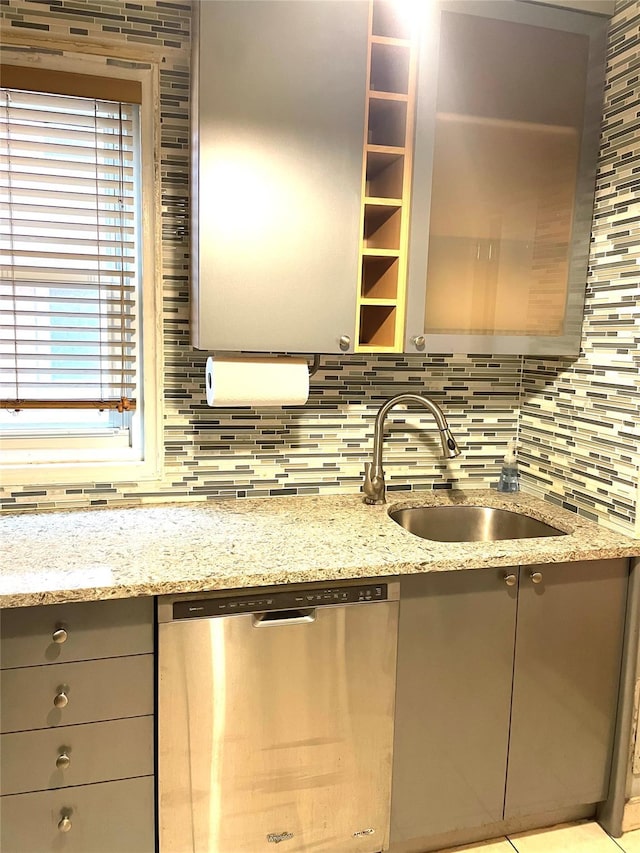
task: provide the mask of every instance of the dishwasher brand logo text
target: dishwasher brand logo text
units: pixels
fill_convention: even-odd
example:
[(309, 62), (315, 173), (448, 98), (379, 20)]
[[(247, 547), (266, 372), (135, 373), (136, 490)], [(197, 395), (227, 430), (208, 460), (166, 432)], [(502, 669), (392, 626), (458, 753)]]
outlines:
[(293, 833), (289, 832), (284, 832), (280, 833), (271, 833), (267, 835), (267, 840), (269, 843), (273, 843), (277, 844), (283, 841), (289, 840), (294, 837)]

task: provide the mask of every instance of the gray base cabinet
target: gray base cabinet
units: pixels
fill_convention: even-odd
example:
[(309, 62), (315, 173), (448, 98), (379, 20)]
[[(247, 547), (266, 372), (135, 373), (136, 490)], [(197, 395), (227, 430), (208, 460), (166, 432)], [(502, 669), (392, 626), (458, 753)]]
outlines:
[(618, 695), (628, 575), (627, 560), (611, 560), (401, 578), (400, 609), (391, 827), (391, 848), (422, 839), (602, 801), (607, 793)]
[(505, 810), (505, 819), (586, 803), (596, 803), (605, 799), (608, 787), (620, 673), (628, 568), (626, 560), (521, 567), (509, 755)]
[(504, 585), (504, 571), (486, 571), (416, 575), (402, 578), (399, 632), (391, 829), (391, 842), (438, 834), (454, 829), (494, 822), (502, 818), (509, 729), (509, 710), (515, 629), (517, 588)]
[(1, 624), (0, 685), (0, 851), (6, 853), (153, 853), (155, 847), (154, 800), (154, 715), (153, 603), (151, 599), (65, 604), (3, 611)]
[[(17, 794), (25, 791), (42, 790), (89, 784), (117, 779), (152, 776), (154, 772), (154, 728), (152, 715), (110, 721), (6, 734), (0, 737), (2, 772), (0, 779), (0, 795)], [(56, 766), (61, 752), (69, 757), (69, 766)]]
[(4, 853), (154, 853), (155, 848), (153, 824), (154, 817), (154, 791), (153, 776), (135, 779), (3, 797), (1, 802), (2, 818), (0, 849)]
[(153, 646), (152, 599), (133, 598), (114, 601), (101, 601), (8, 609), (2, 611), (0, 630), (0, 669), (7, 669), (119, 657), (152, 652)]
[[(153, 693), (148, 689), (153, 683), (153, 654), (148, 654), (42, 667), (29, 667), (4, 671), (0, 677), (2, 692), (0, 699), (1, 732), (20, 731), (153, 714)], [(59, 707), (55, 704), (59, 695), (66, 703)]]

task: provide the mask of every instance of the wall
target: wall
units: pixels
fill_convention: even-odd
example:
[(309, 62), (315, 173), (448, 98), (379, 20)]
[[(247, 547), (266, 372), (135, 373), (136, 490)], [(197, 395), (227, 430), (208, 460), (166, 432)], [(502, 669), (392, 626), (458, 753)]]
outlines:
[[(165, 469), (161, 482), (150, 484), (72, 483), (50, 487), (0, 488), (0, 507), (12, 511), (141, 502), (285, 494), (355, 492), (359, 486), (364, 460), (370, 450), (374, 414), (382, 399), (403, 390), (424, 391), (443, 404), (464, 456), (446, 464), (439, 460), (431, 421), (412, 416), (406, 425), (400, 413), (385, 455), (390, 489), (487, 486), (496, 481), (506, 443), (519, 426), (524, 489), (632, 535), (638, 502), (638, 462), (640, 458), (640, 241), (638, 88), (640, 8), (639, 0), (619, 0), (611, 27), (603, 128), (582, 348), (578, 361), (508, 357), (375, 357), (327, 358), (313, 382), (308, 406), (283, 410), (211, 410), (204, 403), (204, 355), (189, 348), (188, 307), (188, 86), (190, 3), (176, 2), (31, 2), (4, 0), (0, 12), (2, 35), (26, 33), (31, 43), (55, 50), (63, 41), (112, 49), (114, 56), (124, 44), (160, 63), (163, 226), (164, 427)], [(635, 777), (631, 792), (640, 797), (640, 777)]]
[[(635, 717), (634, 744), (632, 752), (631, 777), (629, 791), (630, 796), (637, 798), (640, 802), (640, 648), (639, 646), (636, 672), (637, 676), (635, 694), (635, 704), (634, 713)], [(640, 826), (640, 809), (637, 814), (638, 821)]]
[[(326, 358), (314, 381), (308, 406), (282, 410), (212, 410), (205, 406), (203, 379), (205, 356), (190, 349), (188, 318), (188, 82), (190, 3), (184, 2), (44, 2), (6, 1), (0, 8), (2, 34), (20, 34), (31, 43), (55, 50), (63, 41), (119, 52), (124, 45), (160, 62), (163, 224), (164, 424), (165, 470), (161, 482), (149, 484), (73, 483), (51, 487), (5, 488), (0, 492), (0, 505), (9, 511), (140, 502), (284, 494), (355, 492), (370, 449), (375, 411), (383, 399), (402, 390), (422, 390), (443, 404), (464, 455), (446, 464), (439, 459), (432, 420), (399, 414), (384, 455), (390, 489), (488, 486), (496, 481), (507, 440), (516, 433), (522, 406), (523, 484), (527, 489), (631, 533), (635, 514), (632, 453), (637, 453), (637, 395), (638, 339), (630, 324), (633, 318), (634, 227), (619, 200), (610, 198), (614, 181), (618, 192), (633, 192), (632, 161), (638, 154), (630, 137), (633, 123), (633, 17), (638, 15), (639, 2), (621, 2), (612, 29), (607, 98), (607, 127), (603, 141), (583, 355), (578, 363), (490, 356), (370, 357)], [(615, 124), (622, 122), (630, 130), (619, 135)], [(620, 291), (617, 275), (629, 282)]]
[(385, 455), (389, 488), (456, 486), (488, 486), (497, 480), (500, 460), (509, 438), (516, 433), (521, 364), (520, 357), (374, 357), (326, 358), (312, 383), (309, 405), (281, 410), (212, 410), (205, 405), (204, 370), (206, 355), (189, 347), (188, 264), (188, 80), (190, 3), (180, 2), (135, 3), (110, 0), (90, 4), (82, 2), (42, 3), (10, 1), (0, 8), (3, 34), (26, 33), (30, 43), (56, 47), (55, 39), (71, 40), (77, 44), (112, 45), (114, 54), (123, 46), (140, 46), (140, 58), (152, 57), (160, 63), (163, 224), (164, 420), (165, 471), (161, 483), (73, 483), (52, 487), (4, 488), (0, 494), (1, 507), (10, 511), (170, 500), (357, 491), (371, 446), (374, 414), (384, 398), (404, 390), (425, 392), (443, 404), (465, 455), (447, 464), (440, 460), (433, 420), (399, 413)]

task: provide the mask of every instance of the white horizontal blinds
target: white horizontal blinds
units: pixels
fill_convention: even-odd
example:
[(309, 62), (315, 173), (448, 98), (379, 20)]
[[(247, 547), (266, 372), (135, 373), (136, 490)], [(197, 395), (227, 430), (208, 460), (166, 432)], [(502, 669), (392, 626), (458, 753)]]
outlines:
[(5, 408), (52, 407), (135, 408), (138, 341), (137, 298), (135, 143), (137, 128), (137, 106), (121, 102), (4, 88), (0, 92), (0, 374), (0, 405)]

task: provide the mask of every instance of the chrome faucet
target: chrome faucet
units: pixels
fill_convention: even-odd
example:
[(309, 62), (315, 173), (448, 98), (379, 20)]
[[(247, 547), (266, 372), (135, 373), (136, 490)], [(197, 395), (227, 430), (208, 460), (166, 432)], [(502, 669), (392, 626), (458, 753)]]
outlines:
[(411, 393), (404, 393), (393, 397), (382, 404), (375, 419), (373, 455), (373, 461), (365, 463), (365, 476), (363, 490), (365, 495), (364, 502), (371, 505), (386, 503), (384, 472), (382, 468), (382, 452), (384, 425), (387, 414), (396, 405), (402, 403), (414, 403), (418, 404), (431, 413), (434, 417), (440, 433), (440, 439), (442, 447), (442, 455), (446, 458), (453, 458), (461, 454), (457, 444), (450, 431), (445, 415), (437, 404), (425, 396)]

